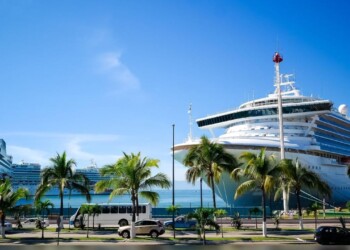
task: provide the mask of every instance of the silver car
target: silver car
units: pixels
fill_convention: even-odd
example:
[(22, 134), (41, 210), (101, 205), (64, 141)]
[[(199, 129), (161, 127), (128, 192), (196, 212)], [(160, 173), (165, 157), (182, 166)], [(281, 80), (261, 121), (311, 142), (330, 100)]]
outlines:
[(35, 218), (29, 218), (22, 222), (22, 224), (24, 227), (35, 227), (38, 225), (36, 224), (38, 220), (42, 221), (41, 222), (42, 227), (46, 228), (47, 227), (50, 225), (48, 220), (47, 219), (41, 220), (43, 219), (39, 220), (41, 219)]
[[(142, 220), (135, 222), (135, 227), (136, 235), (148, 235), (152, 237), (152, 238), (156, 238), (160, 235), (162, 235), (165, 231), (165, 229), (162, 223), (158, 220)], [(120, 227), (118, 229), (118, 234), (124, 238), (128, 238), (130, 237), (131, 225)]]

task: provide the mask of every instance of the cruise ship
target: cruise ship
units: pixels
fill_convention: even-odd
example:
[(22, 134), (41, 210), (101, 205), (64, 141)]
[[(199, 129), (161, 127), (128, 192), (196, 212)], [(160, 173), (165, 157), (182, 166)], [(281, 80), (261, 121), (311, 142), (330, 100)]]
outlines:
[[(9, 178), (11, 181), (12, 187), (16, 190), (21, 187), (27, 189), (30, 196), (34, 196), (36, 191), (38, 187), (41, 182), (41, 165), (37, 163), (27, 163), (23, 161), (17, 164), (12, 164), (12, 156), (6, 154), (6, 142), (2, 139), (0, 139), (0, 178)], [(85, 168), (77, 168), (76, 172), (84, 174), (89, 180), (89, 184), (91, 188), (91, 193), (94, 193), (94, 185), (99, 181), (109, 177), (102, 177), (99, 172), (99, 169), (96, 164), (92, 161), (90, 165)], [(54, 195), (57, 196), (59, 192), (57, 188), (52, 188), (45, 194), (48, 196)], [(80, 194), (76, 191), (72, 189), (71, 195)], [(69, 190), (65, 188), (65, 195), (69, 195)], [(107, 191), (101, 194), (111, 193)]]
[[(12, 164), (12, 173), (10, 176), (12, 184), (15, 190), (20, 187), (26, 188), (29, 192), (29, 196), (34, 196), (37, 189), (41, 182), (41, 168), (40, 164), (34, 163), (28, 163), (22, 162), (18, 164)], [(106, 178), (101, 176), (99, 172), (99, 169), (94, 162), (93, 164), (85, 168), (77, 168), (76, 172), (84, 174), (89, 180), (89, 184), (91, 189), (91, 193), (94, 194), (94, 186), (97, 182)], [(46, 196), (57, 196), (59, 192), (57, 187), (54, 187), (47, 191)], [(80, 195), (80, 193), (73, 189), (70, 194), (73, 195)], [(69, 195), (69, 190), (65, 188), (64, 193), (65, 195)]]
[[(224, 129), (224, 133), (210, 140), (222, 145), (226, 150), (237, 158), (244, 152), (258, 153), (262, 148), (266, 148), (267, 155), (273, 154), (278, 160), (281, 156), (281, 143), (283, 143), (285, 158), (290, 159), (298, 159), (303, 166), (319, 174), (323, 180), (327, 182), (332, 190), (332, 195), (326, 202), (334, 206), (339, 206), (350, 200), (350, 180), (347, 173), (350, 162), (350, 121), (347, 115), (347, 106), (343, 104), (335, 108), (332, 101), (302, 95), (300, 90), (296, 88), (293, 75), (288, 74), (282, 75), (278, 70), (274, 81), (275, 91), (265, 97), (243, 103), (239, 108), (197, 119), (196, 122), (199, 128), (211, 131), (218, 129)], [(246, 194), (235, 200), (234, 195), (238, 183), (229, 178), (229, 174), (224, 174), (221, 180), (215, 187), (216, 194), (224, 200), (229, 207), (252, 207), (261, 205), (261, 193), (257, 191)], [(199, 141), (190, 137), (186, 142), (175, 145), (174, 150), (176, 160), (181, 163), (190, 147), (197, 145)], [(283, 204), (283, 200), (274, 202), (272, 198), (268, 205), (281, 208)], [(324, 197), (316, 197), (311, 194), (304, 194), (304, 202)], [(283, 131), (280, 130), (279, 109), (279, 102), (282, 111)], [(291, 193), (290, 202), (294, 199)], [(283, 140), (279, 140), (282, 133)]]

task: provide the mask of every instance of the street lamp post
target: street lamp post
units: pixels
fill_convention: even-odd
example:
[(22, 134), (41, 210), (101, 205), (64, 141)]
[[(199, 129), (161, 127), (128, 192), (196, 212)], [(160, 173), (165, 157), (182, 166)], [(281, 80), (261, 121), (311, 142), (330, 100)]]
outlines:
[(172, 154), (172, 214), (173, 232), (173, 236), (175, 240), (175, 186), (174, 181), (175, 183), (174, 174), (174, 167), (175, 163), (174, 158), (174, 142), (175, 128), (175, 124), (172, 125), (173, 131), (173, 137)]

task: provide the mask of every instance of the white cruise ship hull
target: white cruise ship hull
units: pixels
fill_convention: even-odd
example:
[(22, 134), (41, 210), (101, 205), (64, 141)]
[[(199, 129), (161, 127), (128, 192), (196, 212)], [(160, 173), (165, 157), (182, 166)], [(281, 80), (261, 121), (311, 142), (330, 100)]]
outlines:
[[(350, 180), (347, 174), (347, 166), (343, 164), (339, 164), (333, 159), (308, 154), (299, 152), (287, 152), (285, 154), (286, 159), (298, 159), (301, 165), (319, 174), (322, 179), (332, 188), (332, 194), (331, 198), (325, 200), (328, 204), (337, 206), (344, 203), (344, 201), (350, 200), (350, 193), (349, 184)], [(236, 199), (234, 197), (236, 190), (240, 183), (233, 180), (228, 173), (224, 173), (220, 182), (215, 184), (215, 193), (226, 203), (228, 207), (236, 208), (249, 207), (257, 207), (261, 206), (261, 192), (258, 190), (248, 193)], [(237, 145), (233, 143), (222, 143), (216, 140), (216, 143), (222, 144), (226, 151), (232, 154), (238, 159), (241, 154), (247, 151), (258, 154), (263, 145)], [(181, 164), (190, 147), (196, 144), (196, 142), (190, 142), (192, 143), (179, 144), (175, 146), (175, 159)], [(266, 153), (269, 155), (274, 155), (276, 159), (280, 158), (279, 147), (266, 147)], [(271, 207), (282, 209), (283, 203), (282, 199), (278, 201), (273, 201), (273, 194), (269, 199), (268, 206), (273, 206)], [(292, 193), (290, 196), (290, 204), (292, 208), (296, 203), (295, 197)], [(303, 195), (304, 202), (311, 200), (314, 195), (311, 196)], [(316, 197), (321, 200), (322, 200), (322, 197)]]

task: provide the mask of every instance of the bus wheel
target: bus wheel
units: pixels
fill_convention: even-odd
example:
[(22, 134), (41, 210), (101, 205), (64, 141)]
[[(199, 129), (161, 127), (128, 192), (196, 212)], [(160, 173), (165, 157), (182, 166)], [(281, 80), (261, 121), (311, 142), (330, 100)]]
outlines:
[(129, 238), (130, 236), (130, 235), (129, 231), (126, 230), (122, 232), (121, 235), (123, 238)]
[(120, 227), (128, 225), (128, 221), (124, 219), (120, 220), (118, 224), (119, 224)]
[(74, 227), (77, 228), (81, 227), (80, 226), (80, 223), (77, 219), (74, 223)]

